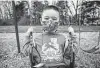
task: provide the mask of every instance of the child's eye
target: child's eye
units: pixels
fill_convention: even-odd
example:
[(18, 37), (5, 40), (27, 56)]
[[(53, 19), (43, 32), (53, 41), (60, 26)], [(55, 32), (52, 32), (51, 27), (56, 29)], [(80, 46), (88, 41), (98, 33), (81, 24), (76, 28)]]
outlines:
[(43, 19), (47, 20), (50, 18), (47, 17)]
[(57, 20), (57, 18), (55, 17), (53, 17), (52, 20)]

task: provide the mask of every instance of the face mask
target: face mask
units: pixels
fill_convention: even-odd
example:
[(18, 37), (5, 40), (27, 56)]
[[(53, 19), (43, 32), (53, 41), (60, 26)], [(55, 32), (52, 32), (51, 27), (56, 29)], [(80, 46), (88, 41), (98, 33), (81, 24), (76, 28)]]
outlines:
[(50, 31), (48, 32), (53, 31), (57, 30), (59, 24), (57, 23), (59, 22), (48, 21), (43, 21), (42, 23), (44, 32), (45, 31)]

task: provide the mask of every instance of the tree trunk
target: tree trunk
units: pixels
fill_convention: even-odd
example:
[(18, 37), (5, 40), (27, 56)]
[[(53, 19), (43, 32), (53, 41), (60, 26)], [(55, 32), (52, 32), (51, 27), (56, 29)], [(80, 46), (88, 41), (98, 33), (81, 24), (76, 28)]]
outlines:
[(20, 53), (20, 46), (19, 39), (18, 28), (17, 19), (15, 6), (15, 2), (13, 0), (12, 2), (13, 10), (13, 14), (15, 26), (16, 37), (18, 50), (18, 53)]

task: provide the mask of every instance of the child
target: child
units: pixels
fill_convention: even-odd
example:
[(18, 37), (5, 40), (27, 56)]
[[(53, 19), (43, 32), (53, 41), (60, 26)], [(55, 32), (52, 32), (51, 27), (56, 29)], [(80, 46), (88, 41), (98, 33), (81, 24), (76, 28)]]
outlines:
[[(26, 47), (25, 51), (28, 53), (29, 53), (31, 63), (31, 67), (34, 68), (34, 67), (38, 67), (42, 68), (41, 67), (45, 68), (49, 67), (50, 68), (68, 68), (69, 63), (70, 65), (71, 57), (71, 48), (70, 46), (72, 45), (68, 45), (72, 42), (70, 40), (66, 42), (66, 40), (65, 36), (61, 35), (62, 34), (57, 33), (57, 29), (60, 23), (59, 21), (60, 19), (59, 9), (55, 6), (52, 5), (48, 6), (43, 10), (41, 19), (41, 23), (43, 27), (43, 33), (35, 38), (32, 42), (31, 44), (31, 38), (30, 40), (33, 31), (34, 31), (32, 27), (28, 29), (26, 37), (26, 44), (28, 45), (25, 45), (25, 49)], [(74, 32), (73, 27), (72, 29), (70, 26), (69, 31), (70, 38), (73, 37), (74, 37)], [(33, 46), (30, 46), (31, 45)]]

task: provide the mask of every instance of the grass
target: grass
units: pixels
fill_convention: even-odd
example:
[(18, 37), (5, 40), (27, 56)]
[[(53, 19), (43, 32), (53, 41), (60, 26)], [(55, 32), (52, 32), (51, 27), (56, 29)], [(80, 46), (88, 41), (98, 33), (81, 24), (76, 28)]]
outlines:
[[(4, 28), (4, 26), (0, 26), (0, 32), (1, 32), (3, 33), (0, 33), (0, 68), (30, 68), (30, 64), (29, 59), (28, 57), (23, 57), (23, 55), (22, 54), (18, 54), (17, 51), (16, 37), (14, 32), (14, 27), (12, 26), (8, 26)], [(90, 32), (81, 32), (80, 38), (81, 38), (80, 42), (80, 46), (79, 47), (81, 48), (78, 48), (79, 51), (77, 55), (79, 57), (76, 57), (76, 61), (74, 62), (76, 62), (78, 66), (77, 68), (100, 68), (100, 53), (96, 54), (84, 52), (82, 49), (87, 50), (88, 50), (96, 46), (97, 46), (98, 41), (98, 37), (99, 33), (97, 32), (95, 31), (98, 30), (99, 28), (98, 26), (98, 29), (94, 28), (90, 27), (92, 28), (87, 28), (90, 29), (96, 30), (93, 32), (94, 31)], [(19, 30), (20, 30), (19, 37), (21, 50), (22, 52), (22, 47), (24, 44), (24, 39), (25, 33), (24, 33), (28, 28), (30, 26), (24, 26), (26, 27), (18, 26), (20, 27)], [(76, 33), (77, 37), (77, 40), (79, 44), (79, 33)], [(66, 36), (67, 35), (66, 31), (63, 31), (62, 34)], [(64, 27), (60, 27), (59, 31), (60, 30), (67, 27), (65, 25)], [(39, 26), (35, 27), (38, 29), (36, 30), (40, 30), (40, 29), (36, 27), (41, 27)], [(81, 28), (81, 30), (83, 29), (87, 29), (85, 28)], [(35, 35), (35, 36), (39, 34), (39, 33), (33, 35)], [(75, 30), (79, 29), (77, 28), (77, 26)], [(99, 47), (99, 52), (100, 50), (100, 49)], [(11, 29), (11, 33), (10, 31)], [(3, 32), (1, 31), (5, 31)], [(100, 44), (98, 45), (100, 46)], [(75, 29), (75, 26), (74, 27)]]
[[(91, 32), (94, 31), (92, 32), (96, 31), (94, 32), (100, 31), (100, 26), (80, 26), (80, 31), (83, 32)], [(15, 31), (15, 27), (13, 26), (0, 26), (0, 33), (14, 33)], [(23, 33), (27, 31), (27, 29), (31, 26), (18, 26), (19, 33)], [(67, 31), (68, 27), (69, 26), (59, 26), (58, 31), (61, 32), (67, 32), (68, 30)], [(34, 27), (34, 31), (37, 32), (42, 32), (42, 26), (32, 26)], [(74, 28), (75, 32), (79, 32), (79, 26), (71, 26)]]
[[(0, 35), (0, 41), (1, 39), (0, 45), (1, 43), (0, 48), (3, 48), (1, 49), (0, 50), (0, 65), (1, 63), (0, 68), (29, 68), (30, 67), (29, 58), (27, 57), (20, 56), (22, 55), (17, 53), (17, 49), (16, 38), (15, 33), (3, 33), (1, 34)], [(20, 39), (21, 51), (22, 49), (22, 45), (24, 45), (24, 38), (23, 34), (20, 34)]]

